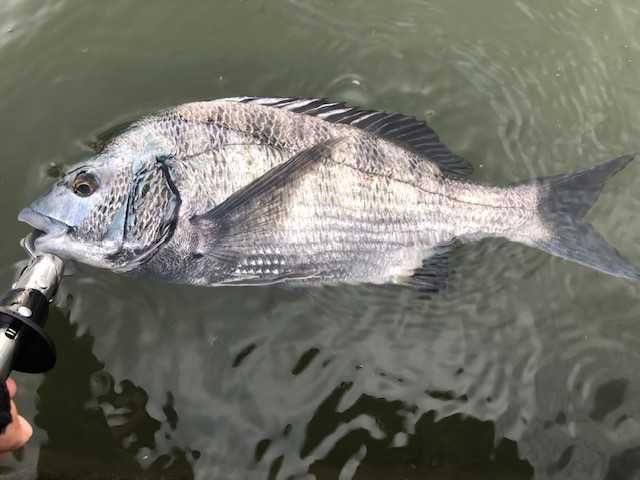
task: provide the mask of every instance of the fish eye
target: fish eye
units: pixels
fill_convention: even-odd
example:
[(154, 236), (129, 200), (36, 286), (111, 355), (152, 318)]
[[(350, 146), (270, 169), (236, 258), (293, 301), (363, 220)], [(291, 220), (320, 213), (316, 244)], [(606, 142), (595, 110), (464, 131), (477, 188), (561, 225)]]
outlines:
[(80, 197), (87, 197), (93, 194), (97, 190), (98, 186), (98, 181), (95, 175), (87, 172), (80, 172), (75, 178), (71, 186), (74, 193), (75, 194)]

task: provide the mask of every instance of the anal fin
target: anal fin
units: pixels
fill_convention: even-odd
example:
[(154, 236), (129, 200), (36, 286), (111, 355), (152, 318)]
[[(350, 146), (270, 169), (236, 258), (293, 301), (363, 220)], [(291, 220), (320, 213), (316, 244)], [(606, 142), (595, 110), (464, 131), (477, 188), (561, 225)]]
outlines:
[(407, 284), (428, 295), (432, 295), (446, 291), (448, 287), (450, 270), (449, 265), (449, 258), (452, 251), (459, 243), (458, 241), (454, 241), (441, 245), (435, 248), (429, 256), (423, 259), (421, 266), (414, 271), (407, 281)]

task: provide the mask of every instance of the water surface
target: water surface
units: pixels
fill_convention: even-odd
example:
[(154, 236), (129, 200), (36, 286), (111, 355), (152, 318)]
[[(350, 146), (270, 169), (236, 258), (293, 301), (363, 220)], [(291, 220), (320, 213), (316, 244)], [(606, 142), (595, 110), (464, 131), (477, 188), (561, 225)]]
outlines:
[[(457, 271), (449, 294), (427, 299), (413, 291), (387, 287), (349, 286), (316, 289), (248, 288), (203, 289), (134, 280), (87, 268), (65, 282), (48, 325), (59, 349), (59, 365), (45, 376), (18, 375), (20, 408), (36, 426), (33, 440), (22, 452), (3, 461), (3, 472), (22, 478), (110, 478), (527, 479), (628, 479), (640, 477), (640, 311), (638, 286), (513, 244), (487, 241), (458, 250), (451, 265)], [(239, 95), (336, 97), (364, 106), (425, 116), (451, 148), (476, 165), (475, 179), (498, 183), (581, 168), (640, 147), (640, 8), (635, 0), (499, 1), (410, 0), (174, 2), (4, 0), (0, 5), (0, 119), (2, 171), (0, 175), (0, 284), (8, 287), (23, 256), (17, 241), (29, 230), (15, 221), (17, 212), (47, 186), (60, 167), (87, 157), (105, 132), (144, 113), (187, 101)], [(633, 165), (610, 183), (590, 218), (623, 253), (640, 264), (640, 167)]]

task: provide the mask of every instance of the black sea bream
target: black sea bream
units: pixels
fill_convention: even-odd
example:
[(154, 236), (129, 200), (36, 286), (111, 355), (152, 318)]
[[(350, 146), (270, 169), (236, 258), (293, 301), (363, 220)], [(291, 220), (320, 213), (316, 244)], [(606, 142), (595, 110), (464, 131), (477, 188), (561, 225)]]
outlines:
[(446, 277), (447, 253), (458, 244), (490, 237), (504, 237), (616, 276), (639, 280), (639, 271), (622, 258), (583, 218), (597, 198), (607, 178), (628, 165), (634, 155), (623, 156), (582, 171), (499, 186), (480, 185), (467, 180), (472, 166), (449, 150), (427, 124), (408, 116), (359, 109), (327, 100), (246, 97), (185, 104), (141, 119), (106, 145), (100, 153), (73, 167), (44, 195), (20, 213), (19, 219), (38, 229), (31, 248), (103, 268), (196, 285), (267, 284), (282, 282), (334, 283), (338, 282), (405, 283), (437, 290)]

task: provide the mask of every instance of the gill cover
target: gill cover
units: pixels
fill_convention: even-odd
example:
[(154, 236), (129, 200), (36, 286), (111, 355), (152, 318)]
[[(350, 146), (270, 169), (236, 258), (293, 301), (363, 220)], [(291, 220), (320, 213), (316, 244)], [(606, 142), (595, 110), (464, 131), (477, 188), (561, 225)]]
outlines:
[(179, 209), (181, 202), (178, 190), (172, 180), (167, 162), (171, 157), (158, 157), (153, 164), (143, 166), (135, 172), (130, 192), (121, 212), (114, 221), (120, 224), (116, 230), (122, 232), (122, 247), (117, 252), (110, 255), (109, 259), (117, 271), (129, 271), (134, 269), (150, 259), (171, 237), (177, 225)]

